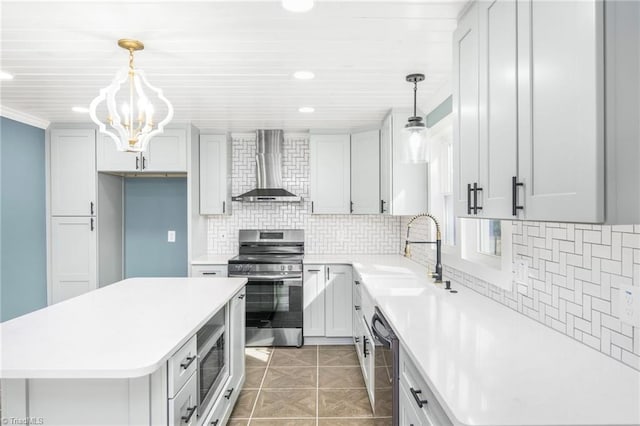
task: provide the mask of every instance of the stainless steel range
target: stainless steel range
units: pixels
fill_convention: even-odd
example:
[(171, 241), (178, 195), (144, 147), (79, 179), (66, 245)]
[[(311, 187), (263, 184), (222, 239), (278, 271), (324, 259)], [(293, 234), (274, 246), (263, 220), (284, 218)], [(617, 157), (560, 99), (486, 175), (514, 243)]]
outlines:
[(246, 308), (246, 346), (302, 346), (303, 342), (302, 328), (303, 324), (303, 280), (304, 230), (239, 230), (239, 255), (229, 260), (228, 271), (229, 277), (243, 277), (248, 278)]

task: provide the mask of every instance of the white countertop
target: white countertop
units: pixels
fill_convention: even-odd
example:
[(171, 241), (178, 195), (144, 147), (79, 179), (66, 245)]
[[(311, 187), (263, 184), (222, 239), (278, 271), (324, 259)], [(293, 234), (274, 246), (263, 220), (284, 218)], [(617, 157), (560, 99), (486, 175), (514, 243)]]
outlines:
[(457, 425), (640, 425), (640, 373), (614, 360), (465, 287), (457, 286), (458, 294), (452, 294), (437, 287), (426, 278), (426, 268), (399, 255), (305, 256), (305, 264), (352, 264), (359, 273), (365, 286), (394, 329), (450, 417)]
[(144, 376), (156, 370), (237, 292), (246, 284), (246, 279), (238, 278), (136, 278), (125, 280), (25, 315), (0, 324), (1, 355), (0, 362), (0, 378), (127, 378)]
[(216, 255), (205, 255), (197, 257), (191, 260), (191, 265), (225, 265), (229, 262), (227, 261), (236, 255), (234, 254), (220, 254)]

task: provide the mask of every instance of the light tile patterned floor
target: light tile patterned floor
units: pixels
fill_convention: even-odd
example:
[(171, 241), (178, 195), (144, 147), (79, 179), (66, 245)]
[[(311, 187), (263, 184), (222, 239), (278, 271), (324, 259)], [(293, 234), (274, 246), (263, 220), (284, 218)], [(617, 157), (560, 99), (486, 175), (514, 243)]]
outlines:
[(354, 348), (350, 346), (306, 346), (302, 348), (246, 348), (246, 381), (228, 425), (233, 426), (259, 425), (264, 426), (386, 426), (391, 424), (390, 417), (374, 418)]

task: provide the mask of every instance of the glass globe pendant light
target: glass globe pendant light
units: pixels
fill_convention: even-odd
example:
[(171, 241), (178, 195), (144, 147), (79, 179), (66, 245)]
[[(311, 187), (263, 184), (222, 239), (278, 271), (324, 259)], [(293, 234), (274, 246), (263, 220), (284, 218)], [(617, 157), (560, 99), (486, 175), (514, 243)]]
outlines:
[[(90, 117), (99, 127), (99, 131), (113, 139), (119, 151), (140, 152), (146, 150), (151, 137), (163, 133), (165, 127), (171, 120), (173, 116), (173, 107), (163, 94), (162, 90), (150, 85), (142, 70), (134, 68), (134, 52), (145, 48), (143, 43), (137, 40), (121, 39), (117, 42), (120, 47), (129, 51), (129, 66), (118, 71), (111, 84), (105, 88), (101, 89), (99, 95), (91, 102), (89, 110)], [(156, 123), (154, 119), (154, 114), (161, 114), (164, 118)], [(155, 103), (150, 99), (147, 94), (155, 95)], [(104, 122), (98, 118), (99, 114), (105, 117)]]
[(404, 128), (406, 136), (406, 142), (407, 162), (414, 163), (423, 163), (427, 162), (426, 131), (426, 125), (421, 117), (417, 115), (417, 83), (423, 81), (425, 78), (424, 74), (411, 74), (406, 76), (406, 81), (414, 84), (414, 89), (413, 116), (409, 117), (407, 123)]

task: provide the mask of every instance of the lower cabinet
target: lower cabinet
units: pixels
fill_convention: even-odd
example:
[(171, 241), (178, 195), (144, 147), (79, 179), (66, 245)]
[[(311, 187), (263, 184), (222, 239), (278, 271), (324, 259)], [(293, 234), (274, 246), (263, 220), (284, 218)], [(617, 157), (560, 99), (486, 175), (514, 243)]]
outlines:
[(219, 265), (195, 265), (191, 267), (191, 277), (228, 277), (228, 265), (224, 264)]
[(303, 290), (304, 300), (303, 323), (303, 333), (305, 337), (352, 337), (353, 333), (352, 304), (352, 267), (348, 265), (305, 265)]
[(97, 288), (97, 244), (96, 217), (51, 217), (51, 291), (50, 304), (56, 303), (80, 295)]

